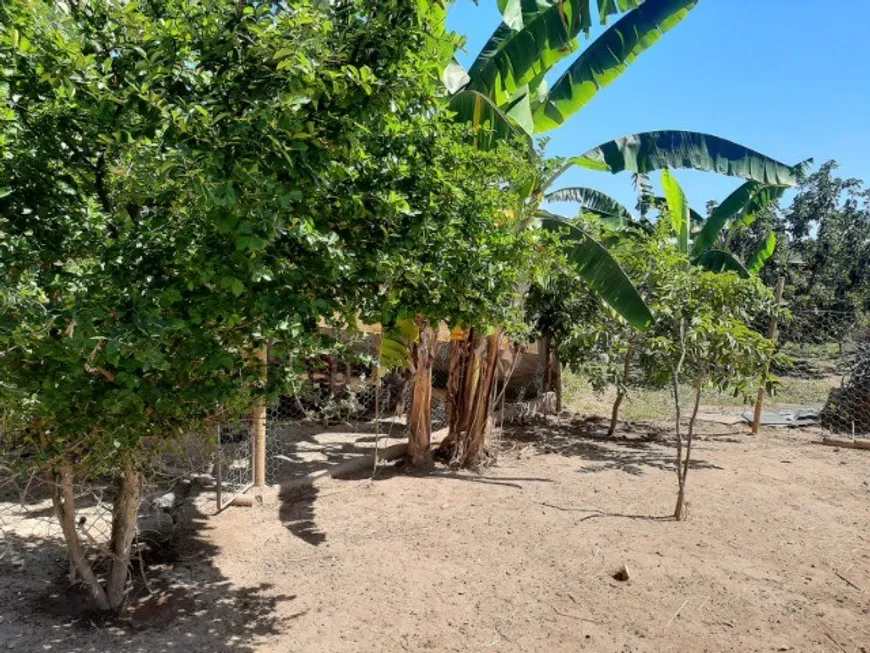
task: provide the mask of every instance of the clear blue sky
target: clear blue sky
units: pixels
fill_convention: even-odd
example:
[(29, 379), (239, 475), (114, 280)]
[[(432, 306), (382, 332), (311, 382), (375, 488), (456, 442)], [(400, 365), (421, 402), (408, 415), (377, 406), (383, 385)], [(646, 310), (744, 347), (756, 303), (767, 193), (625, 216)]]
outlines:
[[(577, 155), (601, 143), (631, 133), (660, 129), (682, 129), (713, 133), (751, 147), (789, 164), (813, 157), (817, 165), (833, 157), (841, 164), (840, 175), (870, 179), (870, 43), (867, 28), (870, 23), (870, 0), (840, 0), (832, 3), (815, 0), (702, 0), (689, 16), (632, 65), (623, 75), (560, 128), (551, 132), (550, 155)], [(459, 0), (450, 8), (449, 27), (469, 39), (460, 62), (469, 65), (500, 20), (495, 0)], [(713, 174), (679, 171), (678, 176), (693, 206), (702, 211), (707, 199), (721, 199), (740, 182)], [(588, 185), (607, 191), (633, 208), (634, 200), (629, 175), (610, 175), (576, 170), (564, 175), (562, 185)]]

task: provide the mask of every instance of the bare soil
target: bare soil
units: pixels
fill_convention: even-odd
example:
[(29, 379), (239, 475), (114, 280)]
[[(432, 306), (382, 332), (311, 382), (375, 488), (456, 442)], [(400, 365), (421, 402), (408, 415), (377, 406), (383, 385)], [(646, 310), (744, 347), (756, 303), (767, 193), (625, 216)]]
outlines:
[[(20, 541), (0, 556), (0, 649), (27, 651), (233, 652), (503, 651), (518, 652), (811, 651), (870, 652), (870, 452), (819, 446), (819, 432), (775, 429), (754, 437), (717, 424), (703, 426), (688, 481), (689, 520), (678, 524), (671, 519), (676, 490), (671, 433), (664, 425), (636, 424), (607, 439), (597, 423), (567, 416), (514, 427), (504, 435), (498, 464), (477, 474), (436, 469), (423, 475), (383, 469), (374, 483), (367, 478), (326, 481), (302, 497), (271, 489), (254, 508), (232, 508), (215, 517), (201, 517), (179, 544), (147, 559), (149, 591), (140, 580), (129, 612), (109, 624), (95, 624), (80, 595), (65, 589), (63, 553), (53, 543)], [(626, 567), (629, 580), (615, 577)]]

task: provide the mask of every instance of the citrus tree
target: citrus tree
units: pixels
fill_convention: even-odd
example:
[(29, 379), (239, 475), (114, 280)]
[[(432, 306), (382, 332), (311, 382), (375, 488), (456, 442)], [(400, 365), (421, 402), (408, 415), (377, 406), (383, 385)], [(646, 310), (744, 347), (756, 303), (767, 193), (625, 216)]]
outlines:
[[(48, 3), (24, 0), (0, 6), (0, 396), (4, 404), (4, 438), (21, 452), (25, 472), (44, 477), (67, 544), (74, 577), (84, 582), (100, 609), (116, 609), (123, 603), (144, 469), (172, 438), (248, 410), (254, 398), (280, 391), (315, 338), (319, 321), (395, 315), (394, 300), (418, 292), (419, 305), (437, 304), (445, 314), (465, 316), (484, 291), (474, 284), (494, 277), (494, 298), (513, 283), (514, 231), (499, 226), (501, 167), (522, 165), (511, 152), (478, 160), (465, 142), (466, 130), (439, 110), (438, 6), (400, 2), (268, 3), (168, 0), (158, 3), (114, 2)], [(76, 529), (74, 484), (91, 479), (111, 480), (115, 487), (107, 574), (98, 573)], [(444, 307), (452, 282), (431, 284), (433, 252), (445, 245), (446, 235), (466, 239), (457, 260), (478, 264), (457, 300)], [(271, 353), (266, 384), (260, 351), (266, 345)]]

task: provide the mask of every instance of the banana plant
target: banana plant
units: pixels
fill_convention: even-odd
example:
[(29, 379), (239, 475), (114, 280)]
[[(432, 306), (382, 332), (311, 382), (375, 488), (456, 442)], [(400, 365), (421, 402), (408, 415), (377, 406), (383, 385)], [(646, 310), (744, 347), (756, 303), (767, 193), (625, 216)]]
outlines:
[[(484, 149), (522, 133), (531, 144), (532, 137), (560, 126), (589, 103), (604, 88), (614, 81), (643, 53), (688, 16), (701, 0), (596, 0), (600, 22), (606, 25), (611, 17), (620, 16), (617, 21), (583, 48), (580, 41), (588, 39), (592, 22), (592, 0), (497, 0), (503, 19), (466, 72), (454, 58), (445, 64), (444, 79), (450, 95), (447, 103), (458, 121), (475, 127), (475, 144)], [(577, 166), (614, 173), (629, 171), (643, 174), (666, 168), (690, 168), (741, 177), (769, 185), (795, 186), (801, 178), (801, 169), (778, 162), (742, 145), (709, 134), (670, 130), (635, 134), (601, 144), (582, 155), (568, 159), (565, 167)], [(557, 63), (577, 54), (564, 73), (549, 86), (547, 77)]]
[[(706, 219), (691, 208), (678, 181), (668, 168), (662, 174), (663, 197), (654, 195), (648, 181), (640, 180), (641, 189), (638, 205), (653, 207), (670, 220), (678, 249), (690, 257), (694, 263), (715, 271), (732, 270), (744, 277), (758, 274), (775, 250), (777, 242), (775, 234), (769, 234), (761, 247), (745, 265), (727, 249), (731, 235), (738, 230), (750, 226), (755, 220), (759, 211), (778, 202), (786, 191), (787, 186), (771, 186), (752, 181), (745, 182), (715, 207)], [(614, 199), (605, 194), (590, 189), (570, 188), (549, 193), (547, 197), (556, 201), (573, 201), (580, 205), (580, 215), (604, 225), (610, 231), (619, 234), (631, 229), (650, 230), (650, 222), (643, 216), (636, 216)]]

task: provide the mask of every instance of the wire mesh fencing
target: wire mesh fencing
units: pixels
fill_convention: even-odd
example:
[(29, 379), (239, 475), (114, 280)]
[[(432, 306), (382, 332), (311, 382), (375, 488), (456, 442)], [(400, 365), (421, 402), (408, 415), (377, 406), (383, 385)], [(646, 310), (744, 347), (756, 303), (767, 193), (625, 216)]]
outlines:
[(867, 437), (870, 433), (870, 328), (852, 312), (824, 311), (798, 311), (781, 327), (778, 343), (779, 351), (787, 357), (784, 363), (773, 368), (779, 380), (779, 386), (769, 405), (794, 408), (803, 412), (807, 421), (816, 422), (829, 431)]
[[(390, 372), (377, 379), (375, 362), (378, 348), (378, 335), (372, 334), (349, 336), (337, 332), (335, 351), (315, 361), (309, 361), (307, 372), (293, 393), (282, 396), (279, 402), (267, 410), (266, 431), (266, 483), (273, 484), (357, 457), (372, 453), (376, 447), (406, 441), (412, 391), (411, 374), (406, 370)], [(436, 431), (446, 426), (447, 342), (438, 344), (436, 359), (433, 367), (432, 430)]]
[[(266, 444), (266, 482), (271, 485), (374, 452), (375, 448), (407, 442), (412, 392), (411, 374), (407, 371), (393, 371), (377, 380), (375, 364), (378, 343), (376, 335), (338, 336), (334, 351), (307, 363), (307, 371), (293, 390), (267, 409), (264, 427)], [(252, 417), (237, 420), (218, 422), (181, 438), (159, 443), (142, 474), (143, 484), (138, 520), (140, 544), (165, 539), (192, 516), (217, 513), (254, 484), (253, 440), (258, 425)], [(39, 451), (7, 445), (0, 428), (0, 558), (16, 544), (26, 547), (47, 539), (62, 540), (63, 534), (52, 497), (59, 487), (59, 477), (21, 472)], [(106, 555), (112, 538), (112, 509), (118, 485), (113, 477), (83, 477), (74, 479), (75, 523), (79, 539), (92, 556)], [(497, 392), (500, 405), (527, 401), (543, 393), (545, 364), (532, 347), (531, 355), (512, 354)], [(432, 374), (432, 432), (437, 432), (447, 425), (446, 391), (449, 372), (449, 342), (440, 341)]]

